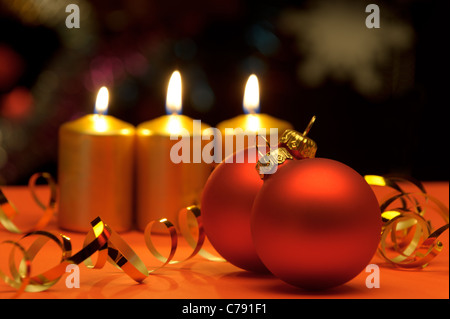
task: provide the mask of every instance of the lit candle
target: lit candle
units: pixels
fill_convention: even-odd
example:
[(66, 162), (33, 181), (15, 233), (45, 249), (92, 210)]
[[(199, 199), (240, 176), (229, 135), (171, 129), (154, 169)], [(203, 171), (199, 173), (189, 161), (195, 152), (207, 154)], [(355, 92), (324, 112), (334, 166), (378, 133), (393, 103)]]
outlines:
[[(256, 136), (256, 133), (261, 132), (263, 128), (266, 133), (264, 137), (269, 141), (270, 128), (274, 128), (278, 129), (278, 135), (281, 136), (286, 129), (293, 129), (293, 126), (288, 122), (266, 114), (259, 113), (260, 102), (259, 85), (257, 76), (253, 74), (248, 79), (245, 89), (243, 103), (243, 107), (245, 114), (240, 115), (228, 120), (226, 120), (218, 124), (217, 127), (221, 133), (222, 137), (223, 152), (224, 158), (236, 151), (255, 145), (255, 138), (250, 139)], [(243, 141), (242, 143), (238, 143), (236, 137), (241, 134), (234, 129), (242, 129)], [(232, 147), (225, 147), (228, 136), (228, 141), (233, 140)], [(274, 142), (277, 143), (276, 139)]]
[[(150, 221), (167, 217), (177, 228), (178, 213), (184, 207), (200, 203), (200, 198), (203, 187), (211, 171), (212, 167), (201, 159), (201, 149), (209, 142), (201, 139), (202, 135), (210, 126), (194, 120), (187, 116), (181, 114), (182, 104), (182, 86), (180, 73), (176, 70), (171, 77), (167, 91), (166, 110), (168, 114), (140, 124), (137, 128), (137, 228), (143, 230)], [(180, 143), (178, 139), (171, 138), (171, 136), (187, 135), (189, 145), (189, 161), (175, 162), (171, 155), (175, 144)]]
[(58, 180), (60, 191), (60, 198), (58, 222), (60, 227), (69, 230), (86, 232), (91, 228), (90, 222), (98, 216), (105, 220), (111, 227), (119, 232), (129, 230), (133, 221), (133, 176), (135, 129), (132, 125), (107, 114), (109, 94), (107, 88), (103, 87), (98, 92), (95, 108), (95, 114), (90, 114), (62, 125), (59, 131), (59, 153)]

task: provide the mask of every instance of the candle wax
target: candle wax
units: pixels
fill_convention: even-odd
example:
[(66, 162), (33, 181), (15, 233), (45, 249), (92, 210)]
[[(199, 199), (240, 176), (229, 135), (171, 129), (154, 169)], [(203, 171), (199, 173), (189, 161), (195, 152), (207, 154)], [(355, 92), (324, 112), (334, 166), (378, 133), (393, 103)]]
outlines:
[[(201, 122), (200, 131), (195, 133), (193, 119), (183, 115), (165, 115), (153, 120), (140, 124), (137, 129), (137, 207), (137, 228), (143, 230), (150, 221), (162, 218), (168, 218), (178, 229), (178, 214), (180, 210), (188, 206), (200, 203), (200, 198), (203, 187), (211, 171), (212, 166), (202, 161), (198, 163), (193, 163), (194, 135), (202, 147), (210, 141), (203, 141), (198, 134), (211, 127)], [(189, 134), (190, 148), (190, 163), (174, 163), (170, 157), (171, 149), (180, 140), (171, 140), (169, 135), (179, 133), (183, 129)]]
[(119, 232), (130, 229), (132, 225), (133, 203), (133, 175), (135, 135), (135, 128), (130, 124), (107, 115), (90, 114), (62, 125), (59, 131), (59, 154), (58, 181), (60, 189), (60, 199), (58, 223), (61, 228), (76, 231), (88, 231), (91, 227), (90, 222), (99, 216), (115, 230)]

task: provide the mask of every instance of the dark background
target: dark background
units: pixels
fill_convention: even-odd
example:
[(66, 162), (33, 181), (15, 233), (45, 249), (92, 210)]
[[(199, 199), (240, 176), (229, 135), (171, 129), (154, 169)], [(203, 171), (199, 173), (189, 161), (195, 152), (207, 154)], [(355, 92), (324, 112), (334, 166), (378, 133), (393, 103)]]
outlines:
[[(239, 0), (147, 1), (141, 0), (49, 1), (46, 7), (34, 6), (35, 1), (18, 1), (0, 0), (0, 185), (25, 184), (33, 173), (45, 170), (57, 177), (57, 148), (58, 128), (62, 123), (92, 112), (99, 87), (107, 84), (111, 94), (109, 114), (136, 125), (164, 114), (168, 79), (175, 68), (181, 71), (184, 89), (183, 114), (213, 125), (242, 113), (242, 100), (245, 83), (251, 72), (259, 76), (261, 96), (261, 112), (289, 121), (301, 132), (314, 114), (318, 118), (310, 134), (319, 146), (317, 156), (338, 160), (352, 167), (362, 174), (389, 174), (406, 175), (422, 180), (448, 180), (448, 138), (449, 78), (448, 23), (449, 6), (446, 1), (405, 0), (401, 1), (243, 1)], [(365, 6), (370, 3), (378, 3), (381, 15), (381, 29), (367, 29)], [(67, 29), (65, 7), (71, 3), (79, 4), (81, 14), (81, 29)]]

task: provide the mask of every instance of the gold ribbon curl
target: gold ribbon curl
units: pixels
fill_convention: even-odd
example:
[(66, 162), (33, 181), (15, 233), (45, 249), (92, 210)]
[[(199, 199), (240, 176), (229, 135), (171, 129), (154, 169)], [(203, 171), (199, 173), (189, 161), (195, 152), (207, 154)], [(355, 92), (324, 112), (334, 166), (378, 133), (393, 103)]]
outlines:
[[(50, 174), (45, 172), (33, 174), (29, 180), (28, 186), (35, 203), (44, 211), (38, 222), (31, 228), (25, 231), (18, 228), (13, 221), (14, 217), (18, 215), (18, 211), (12, 202), (10, 202), (0, 188), (0, 223), (10, 232), (21, 234), (26, 233), (45, 228), (55, 214), (57, 209), (57, 200), (58, 196), (56, 183)], [(47, 205), (42, 203), (36, 194), (35, 189), (37, 180), (41, 178), (45, 179), (50, 189), (50, 197)]]
[[(66, 271), (66, 267), (71, 264), (79, 264), (98, 251), (101, 255), (102, 248), (107, 245), (110, 235), (110, 229), (99, 217), (91, 222), (92, 227), (95, 234), (93, 240), (85, 244), (81, 250), (73, 256), (70, 238), (62, 234), (56, 234), (46, 231), (35, 231), (25, 234), (17, 242), (5, 241), (0, 244), (9, 244), (14, 245), (10, 252), (9, 267), (11, 277), (9, 277), (0, 269), (0, 278), (4, 280), (7, 284), (18, 290), (14, 297), (18, 297), (21, 292), (37, 292), (45, 290), (56, 284)], [(61, 260), (57, 265), (46, 271), (37, 275), (31, 275), (32, 261), (38, 253), (45, 245), (49, 241), (56, 243), (61, 250)], [(26, 238), (37, 236), (28, 249), (24, 248), (20, 241)], [(23, 256), (19, 266), (16, 266), (14, 255), (17, 248), (20, 250)]]
[[(178, 246), (178, 234), (173, 223), (165, 218), (149, 222), (144, 232), (145, 243), (152, 255), (163, 263), (159, 267), (149, 270), (139, 257), (120, 235), (98, 217), (91, 222), (92, 229), (87, 233), (81, 250), (73, 256), (70, 238), (62, 234), (54, 234), (50, 232), (36, 229), (45, 227), (55, 213), (57, 200), (56, 185), (50, 175), (46, 173), (39, 173), (31, 176), (29, 185), (33, 198), (44, 211), (43, 215), (36, 225), (16, 242), (12, 241), (3, 241), (0, 245), (8, 244), (13, 246), (10, 252), (9, 265), (10, 276), (7, 276), (0, 268), (0, 279), (17, 290), (13, 298), (17, 297), (23, 292), (36, 292), (45, 290), (56, 284), (65, 273), (67, 266), (71, 264), (79, 265), (83, 262), (88, 269), (101, 269), (108, 261), (123, 271), (135, 281), (139, 283), (143, 281), (152, 273), (170, 264), (175, 264), (187, 261), (198, 254), (207, 260), (219, 262), (227, 261), (208, 252), (203, 247), (206, 237), (203, 227), (200, 208), (194, 205), (181, 210), (178, 217), (181, 235), (193, 249), (189, 256), (181, 260), (173, 260)], [(41, 274), (32, 276), (31, 272), (33, 259), (49, 240), (56, 243), (62, 252), (61, 259), (57, 265)], [(9, 232), (24, 234), (11, 220), (17, 214), (17, 210), (0, 189), (0, 222)], [(164, 225), (170, 236), (171, 243), (169, 256), (165, 257), (160, 254), (153, 243), (153, 227), (158, 224)], [(41, 177), (45, 178), (51, 190), (50, 199), (48, 205), (42, 204), (34, 192), (36, 180)], [(37, 237), (28, 249), (24, 248), (20, 241), (33, 236)], [(22, 254), (22, 259), (18, 268), (15, 262), (15, 254), (18, 249)], [(94, 264), (91, 257), (97, 252), (97, 259)]]
[[(388, 195), (388, 197), (380, 202), (381, 216), (383, 224), (382, 226), (380, 243), (378, 249), (379, 254), (387, 261), (400, 268), (411, 269), (420, 269), (425, 267), (443, 250), (443, 244), (438, 238), (449, 229), (449, 209), (440, 201), (427, 193), (422, 183), (411, 178), (405, 178), (390, 176), (367, 175), (363, 176), (369, 185), (374, 186), (388, 187), (394, 190), (393, 194)], [(436, 229), (433, 228), (430, 220), (425, 219), (425, 212), (431, 210), (437, 212), (444, 219), (445, 224)], [(411, 185), (419, 190), (415, 192), (406, 192), (402, 186), (407, 184)]]

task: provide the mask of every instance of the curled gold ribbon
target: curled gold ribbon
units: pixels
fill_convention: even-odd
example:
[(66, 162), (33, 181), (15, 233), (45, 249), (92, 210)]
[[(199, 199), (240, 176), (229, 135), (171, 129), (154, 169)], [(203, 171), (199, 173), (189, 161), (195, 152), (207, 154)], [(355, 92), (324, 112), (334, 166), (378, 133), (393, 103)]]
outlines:
[[(365, 179), (369, 185), (374, 186), (388, 187), (395, 190), (394, 194), (389, 196), (380, 202), (381, 216), (383, 223), (380, 242), (378, 250), (379, 254), (387, 261), (400, 268), (416, 268), (420, 269), (426, 267), (432, 259), (436, 257), (442, 250), (443, 246), (442, 242), (438, 239), (449, 227), (449, 209), (440, 201), (427, 193), (422, 183), (411, 178), (404, 178), (389, 176), (366, 175)], [(425, 212), (430, 210), (437, 212), (444, 219), (445, 224), (434, 230), (430, 220), (425, 219)], [(416, 192), (406, 192), (401, 185), (403, 183), (415, 186), (419, 190)]]
[[(0, 188), (0, 223), (10, 232), (21, 234), (43, 229), (49, 222), (56, 212), (57, 206), (57, 188), (56, 183), (50, 174), (44, 172), (33, 174), (31, 177), (28, 184), (32, 197), (36, 203), (44, 212), (36, 224), (30, 229), (24, 231), (18, 228), (13, 221), (14, 217), (18, 215), (18, 211), (12, 202), (11, 203)], [(50, 189), (50, 197), (47, 205), (43, 204), (39, 199), (35, 191), (36, 181), (41, 178), (45, 179)]]
[[(56, 235), (47, 231), (35, 231), (25, 234), (18, 242), (6, 241), (1, 244), (12, 244), (13, 248), (10, 253), (9, 266), (11, 277), (8, 276), (0, 269), (0, 278), (12, 287), (18, 290), (14, 297), (16, 297), (24, 291), (29, 292), (37, 292), (45, 290), (56, 284), (65, 272), (68, 265), (73, 264), (79, 264), (88, 258), (107, 244), (110, 236), (110, 229), (99, 217), (91, 223), (94, 234), (94, 239), (88, 243), (76, 254), (72, 256), (72, 248), (70, 238), (61, 234)], [(61, 250), (61, 260), (57, 265), (46, 271), (38, 275), (31, 275), (32, 261), (38, 253), (45, 245), (49, 241), (56, 243)], [(14, 252), (17, 247), (22, 253), (23, 257), (18, 268), (15, 263)], [(19, 241), (34, 236), (38, 237), (31, 244), (27, 250)]]
[[(201, 219), (201, 212), (198, 206), (190, 206), (181, 210), (179, 214), (180, 231), (182, 236), (193, 249), (189, 256), (181, 260), (173, 260), (178, 246), (178, 233), (171, 221), (164, 219), (156, 220), (149, 223), (144, 232), (144, 237), (146, 245), (152, 255), (163, 263), (150, 271), (124, 239), (99, 217), (91, 222), (92, 229), (87, 233), (81, 250), (73, 255), (70, 238), (62, 234), (55, 234), (42, 230), (48, 223), (55, 213), (57, 201), (56, 185), (52, 177), (47, 173), (36, 173), (30, 179), (29, 186), (33, 199), (44, 212), (37, 224), (27, 232), (23, 232), (11, 221), (18, 212), (15, 207), (0, 190), (0, 221), (7, 230), (14, 233), (24, 234), (17, 242), (11, 241), (4, 241), (1, 245), (9, 244), (13, 246), (10, 252), (9, 263), (10, 276), (6, 275), (0, 268), (0, 278), (7, 284), (17, 290), (15, 297), (19, 296), (22, 292), (36, 292), (46, 290), (58, 282), (65, 272), (68, 265), (84, 263), (87, 268), (94, 269), (102, 269), (107, 260), (126, 273), (130, 278), (139, 283), (146, 279), (149, 274), (170, 264), (175, 264), (187, 261), (198, 254), (208, 260), (219, 262), (227, 261), (210, 253), (203, 248), (206, 238)], [(36, 255), (49, 241), (56, 243), (61, 250), (61, 258), (59, 263), (50, 269), (38, 275), (31, 275), (32, 263)], [(161, 224), (165, 226), (170, 235), (171, 245), (169, 256), (165, 257), (158, 251), (153, 242), (153, 229), (156, 224)], [(48, 205), (44, 205), (36, 195), (35, 190), (36, 181), (41, 177), (45, 178), (50, 188), (51, 192)], [(37, 237), (26, 250), (21, 243), (21, 239)], [(22, 259), (18, 267), (15, 262), (15, 254), (18, 249), (22, 254)], [(91, 258), (97, 252), (97, 258), (94, 263)]]
[[(123, 271), (134, 280), (139, 283), (145, 280), (149, 274), (169, 264), (181, 263), (199, 254), (210, 261), (226, 261), (209, 253), (202, 248), (205, 239), (205, 235), (200, 220), (200, 209), (196, 206), (190, 206), (179, 213), (192, 213), (198, 224), (198, 231), (197, 240), (186, 233), (188, 243), (194, 248), (190, 255), (182, 260), (173, 260), (177, 248), (178, 236), (173, 224), (166, 219), (150, 222), (145, 230), (144, 235), (147, 247), (154, 256), (164, 263), (155, 269), (149, 270), (139, 257), (126, 242), (99, 217), (91, 222), (92, 230), (86, 235), (83, 247), (79, 252), (72, 256), (72, 251), (70, 238), (61, 234), (56, 235), (46, 231), (35, 231), (24, 235), (21, 239), (33, 236), (39, 236), (26, 250), (19, 242), (6, 241), (0, 244), (10, 244), (19, 249), (23, 255), (21, 264), (27, 265), (16, 267), (14, 260), (13, 252), (11, 252), (9, 265), (11, 277), (7, 276), (4, 272), (0, 270), (0, 278), (12, 287), (18, 290), (15, 296), (24, 291), (29, 292), (36, 292), (46, 290), (58, 282), (65, 272), (66, 268), (69, 264), (79, 264), (83, 262), (88, 268), (97, 269), (102, 268), (107, 260)], [(56, 243), (60, 248), (62, 252), (60, 263), (41, 274), (31, 277), (31, 267), (33, 259), (46, 243), (51, 240)], [(170, 234), (172, 244), (169, 257), (163, 257), (155, 247), (152, 241), (152, 231), (154, 223), (161, 223), (165, 225)], [(97, 262), (93, 263), (91, 256), (98, 252)], [(184, 232), (189, 231), (184, 228)]]
[[(211, 261), (222, 262), (226, 262), (226, 260), (221, 257), (218, 257), (210, 253), (203, 248), (203, 245), (207, 238), (204, 231), (201, 213), (199, 206), (194, 205), (185, 208), (181, 210), (178, 217), (179, 219), (180, 230), (182, 235), (188, 243), (194, 250), (189, 258), (193, 257), (196, 254), (198, 254), (204, 258)], [(192, 234), (191, 228), (198, 229), (197, 239), (195, 240)], [(193, 227), (191, 221), (190, 223), (189, 217), (194, 217), (198, 228)], [(186, 222), (183, 222), (182, 218), (184, 215), (186, 218)]]
[[(181, 209), (178, 215), (178, 217), (180, 232), (182, 236), (193, 250), (192, 251), (189, 256), (181, 260), (174, 260), (175, 255), (178, 243), (178, 235), (174, 225), (171, 222), (164, 218), (157, 221), (153, 221), (148, 224), (144, 232), (144, 236), (147, 247), (154, 257), (155, 257), (164, 264), (148, 272), (151, 273), (169, 264), (176, 264), (184, 262), (196, 256), (197, 254), (208, 260), (218, 262), (225, 262), (226, 260), (210, 253), (203, 248), (206, 238), (201, 218), (201, 212), (199, 206), (194, 205)], [(153, 234), (152, 233), (154, 226), (158, 222), (165, 225), (170, 236), (171, 242), (171, 246), (169, 256), (165, 257), (161, 255), (154, 245), (152, 239)], [(197, 233), (196, 240), (192, 234), (192, 233), (193, 228)], [(184, 216), (186, 220), (183, 219)], [(195, 221), (195, 226), (193, 221)]]
[[(0, 243), (0, 247), (2, 245), (9, 244), (13, 246), (11, 250), (9, 260), (10, 260), (9, 267), (12, 277), (7, 276), (0, 268), (0, 278), (7, 284), (17, 290), (15, 295), (11, 298), (17, 298), (26, 288), (30, 280), (31, 264), (30, 258), (27, 253), (25, 249), (18, 243), (10, 240)], [(26, 267), (22, 267), (22, 276), (18, 275), (14, 261), (15, 251), (16, 248), (19, 249), (23, 256), (22, 263)]]

